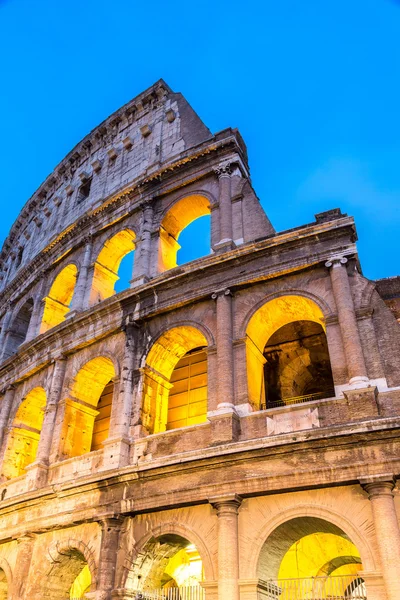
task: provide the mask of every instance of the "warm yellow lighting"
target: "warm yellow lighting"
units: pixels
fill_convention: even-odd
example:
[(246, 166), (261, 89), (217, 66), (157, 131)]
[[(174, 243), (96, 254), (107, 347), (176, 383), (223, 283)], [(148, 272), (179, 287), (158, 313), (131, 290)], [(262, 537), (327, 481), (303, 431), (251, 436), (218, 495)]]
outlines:
[[(197, 329), (191, 326), (182, 326), (171, 329), (163, 334), (153, 345), (147, 357), (144, 377), (143, 424), (152, 434), (165, 431), (169, 422), (171, 426), (176, 417), (171, 411), (168, 416), (168, 403), (170, 391), (173, 386), (171, 382), (171, 376), (179, 361), (192, 349), (207, 346), (207, 341), (203, 334)], [(206, 377), (204, 361), (199, 361), (199, 381), (194, 380), (194, 385), (198, 384), (198, 392), (195, 388), (191, 390), (191, 402), (186, 401), (186, 424), (188, 424), (188, 412), (194, 412), (189, 416), (194, 419), (189, 424), (194, 424), (205, 421), (205, 413), (203, 409), (206, 405), (204, 394), (206, 397), (205, 385)], [(196, 366), (194, 360), (192, 370), (195, 377)], [(178, 404), (181, 399), (175, 398)], [(190, 393), (188, 387), (185, 393)]]
[(70, 591), (70, 598), (72, 599), (83, 598), (85, 593), (90, 590), (91, 582), (91, 574), (88, 566), (86, 565), (79, 574), (74, 581)]
[(246, 331), (246, 342), (247, 374), (249, 401), (253, 406), (257, 407), (265, 402), (265, 391), (263, 366), (265, 362), (264, 349), (267, 342), (276, 331), (289, 323), (305, 320), (319, 323), (325, 330), (323, 313), (316, 303), (308, 298), (295, 295), (288, 295), (271, 300), (259, 308), (250, 319)]
[(12, 428), (10, 432), (2, 468), (2, 474), (5, 478), (9, 479), (17, 477), (25, 473), (25, 468), (35, 460), (42, 426), (45, 406), (46, 406), (46, 394), (44, 388), (38, 387), (31, 390), (22, 402), (18, 409), (13, 422)]
[(160, 272), (173, 268), (177, 266), (177, 253), (180, 248), (178, 241), (180, 233), (191, 223), (198, 218), (210, 214), (210, 209), (209, 200), (203, 196), (197, 195), (191, 195), (182, 199), (172, 206), (161, 222), (160, 235), (159, 256), (158, 260)]
[(192, 586), (197, 584), (203, 580), (203, 568), (200, 556), (195, 547), (191, 549), (187, 548), (179, 551), (170, 559), (165, 569), (164, 573), (169, 576), (179, 586)]
[(71, 397), (66, 401), (65, 416), (61, 439), (62, 453), (63, 457), (72, 457), (81, 455), (91, 451), (92, 447), (92, 440), (95, 421), (99, 414), (97, 407), (100, 398), (107, 385), (115, 376), (115, 370), (112, 361), (105, 357), (97, 357), (84, 365), (77, 374), (71, 388)]
[[(280, 565), (279, 574), (279, 579), (294, 578), (301, 578), (329, 576), (341, 566), (342, 570), (340, 574), (349, 574), (347, 573), (361, 570), (361, 561), (359, 553), (355, 545), (345, 538), (335, 534), (327, 533), (316, 533), (305, 536), (291, 546), (291, 547), (285, 555)], [(340, 564), (345, 562), (344, 566)]]
[(70, 264), (63, 269), (54, 280), (48, 295), (44, 300), (45, 305), (40, 331), (41, 334), (64, 321), (66, 316), (69, 311), (76, 283), (77, 275), (77, 268), (74, 264)]
[(133, 231), (126, 229), (119, 232), (109, 239), (104, 245), (95, 262), (90, 301), (91, 306), (115, 294), (115, 283), (119, 280), (118, 272), (121, 262), (124, 257), (135, 249), (135, 235)]

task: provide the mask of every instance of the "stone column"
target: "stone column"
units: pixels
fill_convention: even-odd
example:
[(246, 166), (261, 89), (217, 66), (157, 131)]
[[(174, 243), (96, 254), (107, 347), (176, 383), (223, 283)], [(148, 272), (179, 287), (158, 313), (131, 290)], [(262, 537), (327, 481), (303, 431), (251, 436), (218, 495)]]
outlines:
[(208, 413), (208, 418), (211, 424), (212, 440), (214, 444), (228, 442), (238, 439), (240, 432), (240, 421), (235, 408), (233, 341), (233, 320), (232, 297), (230, 290), (226, 290), (213, 294), (212, 298), (216, 300), (217, 308), (217, 342), (216, 346), (217, 354), (217, 371), (216, 375), (217, 383), (217, 409)]
[(110, 600), (112, 597), (112, 592), (114, 588), (117, 558), (119, 545), (119, 538), (124, 519), (121, 517), (106, 518), (100, 522), (102, 530), (100, 553), (97, 582), (97, 591), (92, 593), (85, 594), (85, 598), (96, 600)]
[(231, 192), (231, 169), (229, 163), (225, 163), (218, 166), (215, 170), (219, 180), (219, 217), (220, 239), (218, 243), (215, 247), (215, 250), (227, 251), (235, 247), (233, 240), (232, 209)]
[(67, 358), (63, 355), (55, 359), (52, 377), (50, 390), (47, 401), (44, 416), (38, 448), (36, 458), (34, 462), (27, 469), (30, 482), (30, 488), (35, 488), (43, 486), (47, 483), (48, 468), (50, 460), (50, 455), (53, 438), (55, 431), (55, 425), (57, 408), (61, 399), (67, 362)]
[(218, 393), (218, 409), (227, 407), (232, 408), (234, 405), (234, 386), (233, 343), (233, 325), (232, 302), (232, 295), (229, 289), (213, 294), (211, 298), (216, 299), (217, 309), (217, 353), (218, 375), (217, 385)]
[(79, 312), (87, 308), (86, 303), (88, 296), (87, 289), (89, 276), (88, 277), (91, 264), (92, 250), (92, 235), (89, 235), (85, 240), (85, 248), (82, 263), (78, 274), (75, 288), (69, 313), (67, 313), (67, 317), (73, 317)]
[(31, 317), (25, 341), (29, 341), (35, 338), (40, 332), (41, 318), (42, 318), (44, 302), (43, 304), (43, 297), (44, 289), (46, 281), (46, 277), (43, 275), (41, 278), (36, 296), (36, 298)]
[(13, 574), (12, 589), (10, 597), (14, 599), (28, 599), (28, 595), (26, 595), (27, 589), (27, 584), (32, 557), (36, 536), (33, 534), (27, 534), (17, 539), (18, 545), (18, 549), (15, 568)]
[(400, 529), (394, 501), (393, 490), (395, 486), (395, 481), (392, 475), (386, 475), (388, 476), (370, 477), (360, 479), (361, 485), (369, 495), (371, 503), (375, 530), (385, 583), (386, 591), (388, 600), (398, 600), (400, 597)]
[(129, 461), (130, 439), (130, 428), (132, 416), (133, 404), (133, 374), (135, 363), (135, 335), (137, 326), (134, 320), (128, 317), (124, 326), (125, 338), (125, 346), (120, 378), (115, 388), (119, 393), (114, 395), (113, 402), (109, 435), (108, 439), (103, 443), (105, 455), (105, 460), (111, 461), (116, 463), (116, 467), (125, 466)]
[(151, 241), (153, 218), (153, 205), (149, 202), (143, 206), (142, 218), (143, 218), (140, 237), (136, 243), (136, 247), (132, 277), (130, 284), (131, 288), (146, 283), (150, 278)]
[(238, 527), (238, 511), (242, 500), (237, 494), (229, 494), (229, 495), (212, 498), (209, 501), (216, 510), (218, 518), (218, 600), (239, 600), (239, 550)]
[(10, 304), (8, 302), (5, 315), (2, 324), (0, 335), (0, 359), (4, 358), (4, 353), (5, 349), (7, 336), (11, 321), (12, 317), (12, 313), (13, 311)]
[(6, 390), (1, 407), (0, 418), (0, 447), (1, 449), (4, 438), (4, 433), (7, 427), (10, 415), (11, 409), (15, 394), (16, 386), (10, 385)]
[(368, 378), (356, 317), (347, 270), (346, 268), (347, 258), (336, 258), (329, 261), (325, 264), (330, 270), (330, 275), (333, 292), (338, 313), (338, 317), (346, 359), (350, 384), (364, 382), (368, 382)]

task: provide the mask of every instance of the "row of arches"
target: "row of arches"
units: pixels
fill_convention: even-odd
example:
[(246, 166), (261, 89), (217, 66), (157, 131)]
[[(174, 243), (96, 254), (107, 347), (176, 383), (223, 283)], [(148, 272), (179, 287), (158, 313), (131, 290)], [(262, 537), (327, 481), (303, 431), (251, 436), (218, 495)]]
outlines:
[[(255, 564), (243, 568), (251, 568), (251, 573), (243, 573), (243, 580), (254, 581), (254, 598), (286, 598), (290, 600), (297, 598), (340, 598), (344, 600), (367, 598), (367, 592), (363, 576), (364, 567), (359, 549), (347, 532), (333, 522), (316, 516), (304, 515), (282, 521), (263, 541), (261, 546), (254, 545)], [(115, 583), (120, 593), (135, 597), (154, 598), (159, 591), (166, 600), (204, 599), (208, 597), (202, 592), (197, 594), (185, 592), (188, 588), (207, 589), (207, 582), (216, 583), (216, 567), (209, 549), (202, 539), (188, 528), (175, 523), (164, 524), (161, 531), (151, 531), (137, 541), (133, 549), (124, 561), (124, 567), (116, 574)], [(49, 550), (50, 564), (42, 578), (35, 582), (34, 588), (41, 591), (41, 597), (59, 600), (84, 598), (86, 593), (94, 593), (98, 588), (98, 574), (93, 554), (87, 545), (77, 540), (69, 540), (67, 544), (59, 544)], [(10, 567), (3, 561), (0, 565), (0, 598), (6, 600), (12, 586), (12, 576)], [(239, 558), (246, 564), (250, 561), (239, 549)], [(302, 588), (295, 587), (300, 581)]]
[[(308, 298), (295, 295), (275, 298), (258, 308), (248, 320), (244, 344), (246, 368), (240, 370), (247, 379), (248, 404), (256, 411), (335, 395), (322, 311), (320, 307)], [(140, 424), (147, 434), (155, 434), (174, 429), (198, 425), (206, 422), (209, 409), (209, 344), (212, 340), (206, 328), (192, 324), (183, 324), (166, 330), (152, 342), (139, 369), (139, 380), (131, 401), (131, 424)], [(62, 399), (64, 407), (63, 424), (60, 435), (58, 456), (63, 459), (82, 455), (102, 448), (117, 418), (120, 367), (111, 354), (92, 357), (74, 375)], [(46, 391), (38, 386), (27, 394), (13, 416), (2, 471), (4, 478), (9, 479), (23, 474), (27, 466), (35, 461), (46, 404)], [(217, 383), (215, 374), (210, 383), (215, 388)]]
[[(107, 239), (92, 262), (91, 280), (87, 284), (87, 288), (77, 290), (79, 271), (77, 264), (72, 262), (63, 267), (53, 280), (45, 297), (38, 300), (43, 302), (42, 316), (34, 334), (42, 334), (64, 321), (70, 311), (74, 309), (74, 304), (85, 306), (92, 306), (129, 287), (131, 279), (135, 276), (135, 253), (137, 237), (132, 229), (124, 228)], [(187, 261), (209, 254), (211, 250), (210, 200), (203, 195), (193, 195), (182, 198), (167, 211), (160, 224), (158, 246), (157, 272), (161, 273)], [(7, 338), (3, 357), (11, 356), (26, 339), (30, 326), (35, 303), (31, 297), (22, 305), (14, 316)], [(77, 302), (76, 293), (86, 296)], [(183, 239), (184, 252), (180, 253), (182, 247), (178, 241)]]

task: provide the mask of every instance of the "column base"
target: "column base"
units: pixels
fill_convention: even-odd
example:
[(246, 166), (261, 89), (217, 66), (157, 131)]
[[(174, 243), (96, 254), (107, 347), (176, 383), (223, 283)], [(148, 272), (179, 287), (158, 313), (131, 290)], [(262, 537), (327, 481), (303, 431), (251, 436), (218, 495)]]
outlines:
[(223, 239), (213, 246), (213, 251), (216, 252), (225, 252), (230, 251), (236, 248), (236, 246), (235, 242), (231, 239)]
[(367, 595), (368, 600), (387, 600), (387, 597), (385, 589), (385, 584), (384, 579), (382, 574), (378, 572), (371, 572), (361, 571), (360, 574), (365, 583)]
[(240, 596), (240, 600), (276, 600), (280, 595), (280, 590), (277, 586), (272, 583), (265, 582), (259, 579), (249, 579), (247, 580), (239, 580)]
[(130, 461), (130, 439), (122, 437), (120, 438), (109, 438), (103, 442), (103, 451), (104, 463), (109, 467), (120, 468), (128, 465)]
[(29, 491), (38, 489), (43, 487), (47, 484), (49, 467), (46, 463), (39, 461), (35, 461), (29, 465), (25, 468), (26, 472), (26, 476), (27, 486)]
[(348, 402), (349, 410), (349, 421), (358, 421), (367, 418), (377, 417), (380, 413), (378, 402), (378, 389), (375, 387), (368, 387), (353, 389), (343, 390), (344, 396)]
[(111, 596), (112, 600), (116, 599), (123, 600), (130, 600), (136, 597), (136, 593), (130, 590), (127, 590), (123, 588), (118, 588), (120, 589), (116, 589), (111, 592)]
[(132, 278), (132, 280), (130, 282), (130, 288), (138, 287), (142, 285), (144, 285), (150, 281), (150, 277), (146, 275), (139, 275), (136, 277)]
[(235, 441), (238, 441), (240, 434), (240, 418), (230, 404), (228, 409), (228, 406), (218, 410), (213, 413), (208, 415), (208, 419), (211, 425), (211, 445), (218, 445)]
[(205, 590), (205, 600), (217, 600), (218, 598), (218, 582), (216, 581), (202, 581), (204, 582), (200, 582), (200, 586)]

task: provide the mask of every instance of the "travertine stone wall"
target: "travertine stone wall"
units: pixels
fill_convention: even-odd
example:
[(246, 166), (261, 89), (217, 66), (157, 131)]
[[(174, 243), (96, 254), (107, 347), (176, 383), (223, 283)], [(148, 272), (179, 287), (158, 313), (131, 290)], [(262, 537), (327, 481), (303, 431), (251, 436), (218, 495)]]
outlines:
[[(301, 536), (318, 531), (334, 533), (356, 545), (369, 600), (394, 600), (399, 589), (395, 574), (400, 554), (398, 478), (400, 474), (400, 335), (395, 303), (396, 283), (374, 283), (360, 275), (354, 220), (336, 209), (317, 215), (314, 223), (276, 234), (251, 185), (245, 144), (237, 130), (228, 129), (212, 135), (183, 97), (160, 81), (115, 113), (77, 145), (27, 203), (11, 231), (0, 255), (0, 463), (0, 593), (14, 600), (65, 599), (77, 574), (86, 566), (92, 577), (87, 599), (133, 598), (138, 588), (159, 586), (167, 560), (188, 544), (194, 544), (203, 561), (206, 600), (255, 600), (267, 593), (266, 578), (276, 579), (284, 550)], [(257, 343), (273, 334), (275, 325), (306, 319), (316, 321), (326, 332), (335, 396), (261, 411), (264, 358)], [(204, 345), (207, 358), (207, 420), (194, 426), (165, 431), (153, 425), (168, 401), (171, 373), (184, 352)], [(180, 232), (194, 217), (211, 214), (210, 255), (175, 267)], [(101, 389), (111, 378), (114, 389), (108, 437), (101, 448), (90, 452), (90, 438)], [(11, 440), (28, 432), (35, 437), (35, 459), (15, 474), (11, 467), (22, 461)], [(116, 295), (112, 289), (123, 253), (135, 249), (131, 286)], [(38, 388), (45, 399), (33, 427), (25, 408), (26, 398)], [(76, 274), (74, 294), (55, 294), (64, 272)], [(274, 314), (283, 299), (287, 311)]]

